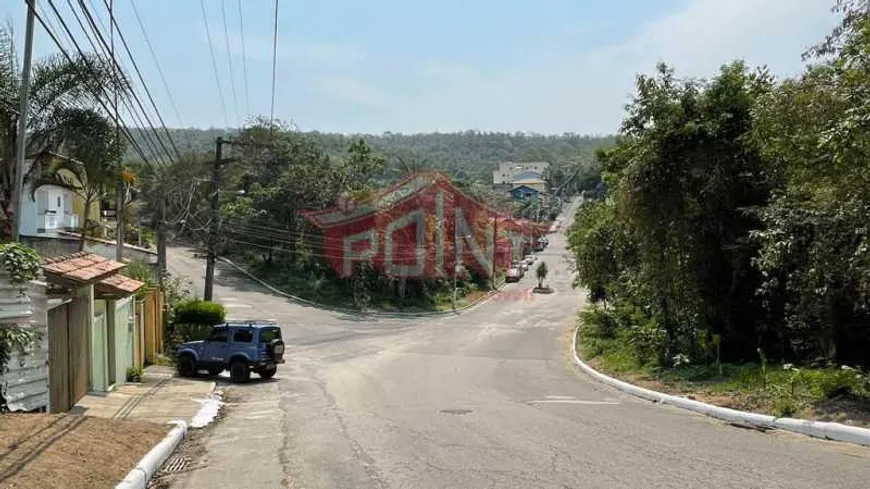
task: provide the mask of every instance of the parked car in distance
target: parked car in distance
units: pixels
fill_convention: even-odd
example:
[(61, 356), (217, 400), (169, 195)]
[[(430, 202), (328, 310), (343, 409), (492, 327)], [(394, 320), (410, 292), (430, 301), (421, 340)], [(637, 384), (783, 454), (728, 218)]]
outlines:
[(208, 339), (183, 343), (178, 347), (176, 355), (176, 367), (179, 375), (186, 377), (193, 377), (201, 370), (207, 370), (210, 375), (217, 375), (228, 369), (233, 382), (241, 383), (249, 381), (251, 372), (257, 373), (263, 379), (272, 378), (277, 371), (277, 365), (285, 362), (283, 357), (285, 349), (280, 327), (276, 322), (259, 320), (241, 321), (235, 320), (213, 327)]
[(507, 271), (506, 278), (506, 282), (518, 282), (524, 275), (524, 270), (519, 264), (515, 262), (511, 266)]

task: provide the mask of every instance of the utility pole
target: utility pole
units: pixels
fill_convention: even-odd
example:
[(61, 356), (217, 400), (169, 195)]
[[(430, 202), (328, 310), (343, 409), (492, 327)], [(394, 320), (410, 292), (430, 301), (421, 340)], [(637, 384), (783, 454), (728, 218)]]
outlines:
[[(124, 179), (121, 155), (119, 155), (117, 163), (117, 176), (118, 180), (116, 184), (116, 259), (119, 263), (123, 261), (123, 252), (125, 237), (124, 212), (126, 188)], [(120, 144), (119, 114), (118, 107), (118, 91), (120, 88), (120, 79), (119, 74), (116, 69), (116, 65), (114, 45), (114, 33), (113, 0), (109, 0), (110, 53), (115, 84), (113, 103), (115, 130), (115, 144)]]
[(270, 148), (275, 148), (271, 142), (267, 144), (252, 142), (230, 140), (220, 137), (216, 138), (215, 158), (212, 167), (211, 215), (208, 229), (206, 270), (203, 299), (210, 302), (213, 298), (213, 287), (218, 238), (220, 225), (220, 190), (222, 177), (221, 172), (222, 166), (232, 160), (223, 160), (222, 155), (223, 145)]
[(15, 179), (12, 198), (13, 219), (11, 233), (14, 241), (18, 241), (19, 237), (21, 213), (21, 203), (23, 192), (24, 169), (25, 163), (27, 140), (27, 119), (29, 104), (30, 78), (31, 73), (35, 14), (36, 0), (26, 0), (27, 8), (24, 55), (20, 91), (20, 108), (16, 146)]
[(492, 271), (491, 273), (493, 289), (498, 289), (497, 278), (497, 265), (496, 265), (498, 257), (498, 214), (495, 214), (493, 220), (493, 244), (492, 267)]
[(219, 136), (216, 141), (215, 158), (212, 167), (211, 213), (208, 234), (206, 270), (203, 299), (210, 302), (213, 298), (213, 288), (217, 241), (220, 213), (220, 191), (221, 181), (222, 147), (225, 141)]
[(157, 250), (158, 272), (158, 278), (161, 289), (163, 288), (164, 280), (167, 270), (166, 237), (166, 196), (162, 194), (159, 204), (159, 213), (157, 226)]

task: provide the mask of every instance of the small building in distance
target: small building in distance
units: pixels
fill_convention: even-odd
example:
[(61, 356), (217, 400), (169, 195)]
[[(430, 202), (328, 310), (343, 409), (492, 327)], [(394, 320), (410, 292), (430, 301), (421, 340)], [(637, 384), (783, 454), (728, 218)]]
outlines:
[(524, 185), (519, 185), (510, 190), (511, 197), (515, 200), (522, 200), (531, 198), (535, 198), (539, 197), (540, 193), (537, 189)]
[(547, 193), (547, 184), (540, 173), (533, 171), (527, 171), (515, 175), (510, 183), (511, 187), (511, 190), (522, 186), (536, 190), (539, 193)]
[(499, 168), (493, 172), (493, 186), (508, 185), (514, 183), (518, 176), (525, 172), (536, 172), (540, 177), (549, 167), (549, 162), (503, 162), (499, 164)]

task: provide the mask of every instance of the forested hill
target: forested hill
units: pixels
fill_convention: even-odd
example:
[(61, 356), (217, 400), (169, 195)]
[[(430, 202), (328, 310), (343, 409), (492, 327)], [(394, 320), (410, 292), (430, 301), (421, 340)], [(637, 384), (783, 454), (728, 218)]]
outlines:
[[(345, 152), (353, 138), (361, 137), (378, 152), (384, 155), (392, 165), (398, 165), (400, 160), (413, 167), (445, 169), (458, 177), (489, 181), (493, 170), (500, 161), (548, 161), (556, 166), (565, 168), (591, 162), (596, 147), (613, 143), (613, 136), (599, 137), (568, 134), (551, 136), (520, 133), (485, 133), (474, 131), (455, 133), (400, 134), (388, 133), (380, 135), (348, 135), (332, 133), (308, 132), (303, 134), (317, 141), (330, 154), (340, 154)], [(226, 131), (217, 129), (169, 129), (173, 140), (182, 152), (192, 151), (196, 152), (213, 151), (216, 137), (228, 135)], [(148, 144), (140, 130), (133, 130), (134, 136), (147, 155)], [(130, 149), (131, 158), (137, 155)]]

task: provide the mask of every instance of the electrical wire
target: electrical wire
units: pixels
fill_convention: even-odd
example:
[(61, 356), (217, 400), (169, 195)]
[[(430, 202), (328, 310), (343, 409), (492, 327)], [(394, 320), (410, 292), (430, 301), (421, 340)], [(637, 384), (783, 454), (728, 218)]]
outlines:
[[(42, 27), (60, 51), (63, 56), (69, 63), (75, 62), (63, 45), (49, 26), (44, 17), (35, 11), (34, 16), (39, 22)], [(54, 11), (64, 28), (68, 39), (72, 42), (80, 58), (91, 72), (95, 71), (89, 60), (73, 37), (71, 32), (62, 17), (58, 15), (57, 9), (51, 1), (49, 0), (49, 4)], [(125, 134), (130, 141), (132, 146), (147, 165), (151, 164), (141, 147), (135, 141), (125, 125), (123, 128)], [(99, 97), (95, 97), (95, 101), (108, 113), (110, 110), (106, 103)], [(107, 95), (105, 87), (100, 86), (97, 88)]]
[(271, 98), (270, 121), (270, 140), (273, 136), (274, 132), (274, 118), (276, 94), (277, 68), (277, 57), (278, 23), (278, 14), (279, 0), (275, 0), (274, 5), (274, 19), (273, 42), (272, 65), (272, 91)]
[(250, 115), (249, 91), (248, 84), (245, 41), (244, 26), (242, 4), (242, 0), (238, 0), (239, 23), (240, 31), (240, 36), (242, 52), (243, 73), (245, 101), (246, 115)]
[(235, 80), (232, 60), (233, 56), (230, 48), (230, 44), (226, 13), (225, 0), (221, 0), (221, 8), (222, 20), (224, 31), (227, 56), (229, 69), (231, 92), (236, 116), (236, 120), (239, 127), (242, 126), (239, 114), (238, 101), (235, 86)]
[[(130, 2), (135, 17), (142, 33), (147, 46), (169, 100), (170, 105), (178, 122), (181, 127), (186, 127), (184, 123), (166, 79), (158, 58), (143, 21), (140, 15), (135, 1)], [(192, 149), (193, 145), (191, 142), (191, 135), (186, 132), (186, 137), (188, 145), (188, 149)]]
[[(166, 126), (162, 116), (153, 98), (145, 80), (131, 52), (121, 29), (117, 22), (116, 18), (112, 15), (110, 21), (118, 35), (126, 52), (141, 83), (144, 91), (165, 134), (177, 157), (181, 159), (181, 154)], [(105, 45), (107, 45), (102, 35), (93, 20), (91, 13), (85, 5), (83, 0), (79, 0), (80, 7), (90, 21), (101, 41)], [(146, 112), (137, 98), (137, 103), (150, 123)], [(155, 127), (151, 125), (152, 130), (156, 136), (157, 131)], [(109, 7), (108, 0), (104, 0), (105, 5)], [(120, 71), (120, 66), (115, 60), (115, 63)], [(164, 145), (164, 149), (169, 152)], [(132, 87), (130, 89), (132, 93)]]
[[(50, 28), (45, 20), (39, 13), (34, 13), (34, 17), (40, 24), (58, 48), (63, 56), (70, 63), (75, 62), (64, 46)], [(151, 164), (139, 145), (133, 138), (126, 126), (122, 126), (122, 130), (131, 142), (131, 144), (140, 156), (145, 164), (150, 166)], [(78, 52), (89, 69), (93, 72), (93, 68), (75, 41), (72, 39)], [(106, 112), (110, 112), (106, 103), (98, 97), (94, 98)], [(68, 34), (69, 36), (69, 29), (64, 26)], [(99, 88), (105, 92), (104, 87)]]
[(215, 78), (226, 127), (227, 129), (230, 127), (226, 105), (220, 81), (220, 76), (214, 52), (214, 48), (211, 36), (204, 0), (200, 0), (202, 16), (205, 27)]
[[(93, 50), (97, 52), (97, 44), (90, 36), (87, 31), (81, 18), (74, 9), (70, 0), (67, 0), (68, 5), (85, 37)], [(140, 126), (145, 127), (128, 98), (123, 98), (122, 102), (126, 107), (128, 111)], [(67, 32), (69, 39), (77, 46), (71, 32), (67, 27), (65, 23), (51, 1), (49, 2)], [(149, 150), (151, 154), (159, 157), (159, 151), (153, 140), (149, 138), (146, 142), (146, 145), (150, 145)], [(101, 48), (105, 57), (111, 59), (113, 58), (105, 46)], [(79, 49), (79, 53), (84, 56), (83, 52)], [(115, 64), (112, 65), (114, 69)], [(109, 112), (114, 113), (114, 111)]]

